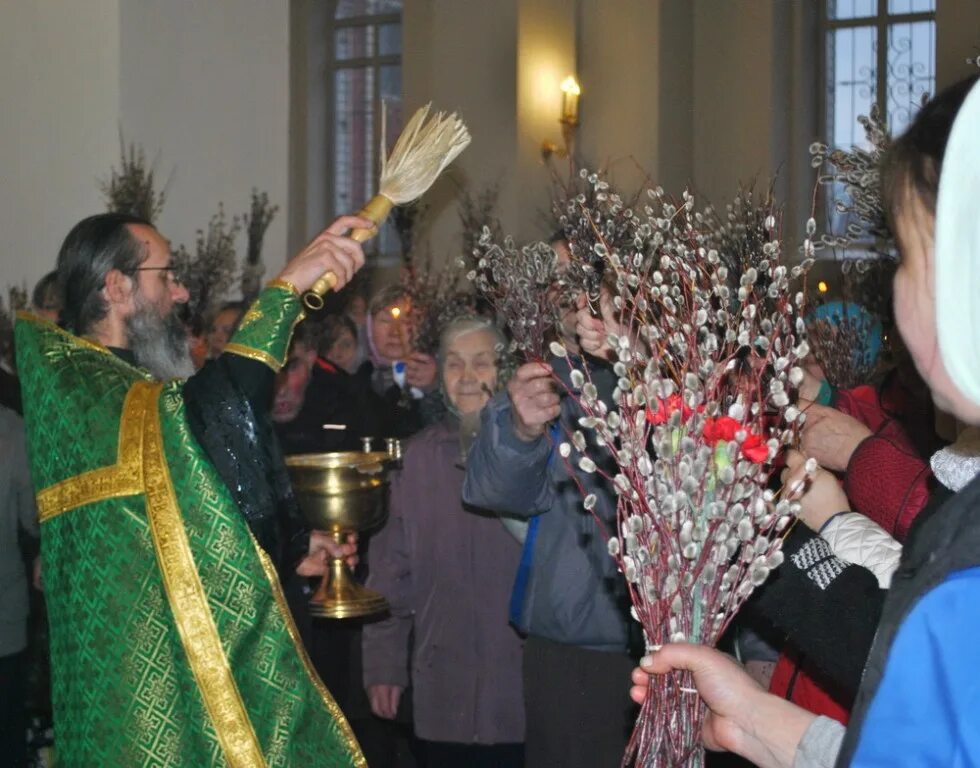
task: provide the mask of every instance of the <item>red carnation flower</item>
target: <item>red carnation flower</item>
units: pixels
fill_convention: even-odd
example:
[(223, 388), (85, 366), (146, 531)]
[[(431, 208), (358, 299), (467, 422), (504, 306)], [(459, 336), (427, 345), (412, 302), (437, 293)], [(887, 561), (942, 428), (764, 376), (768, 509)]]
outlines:
[[(734, 442), (736, 433), (746, 427), (733, 418), (726, 416), (716, 418), (707, 420), (703, 430), (704, 439), (712, 445), (722, 441), (727, 442)], [(763, 463), (768, 457), (768, 447), (761, 436), (750, 431), (746, 438), (740, 445), (740, 450), (745, 457), (754, 463)]]
[[(658, 425), (666, 423), (675, 411), (680, 411), (682, 421), (686, 421), (694, 412), (690, 407), (685, 404), (681, 395), (675, 393), (667, 398), (656, 400), (656, 408), (647, 407), (646, 412), (646, 418), (649, 423), (654, 425)], [(698, 407), (699, 412), (704, 408)]]

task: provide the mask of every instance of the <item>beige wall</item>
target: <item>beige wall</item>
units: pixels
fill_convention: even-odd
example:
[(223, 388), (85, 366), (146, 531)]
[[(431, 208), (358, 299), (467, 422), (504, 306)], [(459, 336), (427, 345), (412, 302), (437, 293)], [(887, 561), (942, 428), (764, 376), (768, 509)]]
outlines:
[[(513, 156), (513, 177), (507, 189), (516, 196), (516, 204), (504, 221), (509, 231), (520, 241), (547, 239), (553, 230), (550, 210), (552, 169), (542, 160), (541, 149), (545, 140), (561, 143), (561, 98), (560, 84), (570, 74), (581, 75), (576, 70), (576, 0), (517, 0), (517, 51), (516, 152)], [(555, 159), (554, 169), (561, 169), (565, 164)]]
[(116, 156), (120, 63), (119, 0), (87, 0), (83, 3), (67, 3), (60, 0), (33, 0), (29, 2), (4, 1), (0, 6), (0, 200), (0, 288), (25, 282), (29, 288), (53, 265), (59, 245), (70, 226), (81, 217), (101, 207), (96, 181), (104, 176)]
[(657, 163), (659, 102), (656, 47), (660, 19), (647, 0), (617, 0), (615, 14), (604, 0), (500, 0), (491, 4), (477, 0), (412, 0), (405, 8), (404, 70), (405, 96), (408, 109), (430, 99), (441, 108), (459, 110), (473, 132), (473, 144), (457, 162), (451, 172), (425, 200), (430, 207), (431, 229), (427, 237), (436, 259), (456, 255), (460, 236), (455, 197), (456, 184), (464, 182), (473, 193), (497, 183), (500, 189), (498, 212), (508, 232), (521, 241), (550, 235), (550, 195), (552, 172), (565, 176), (568, 164), (556, 157), (550, 167), (543, 162), (540, 151), (543, 140), (561, 141), (559, 84), (567, 74), (577, 74), (583, 86), (582, 106), (583, 122), (577, 141), (577, 152), (591, 164), (607, 165), (629, 185), (639, 180), (638, 165), (653, 171)]
[(272, 270), (285, 260), (289, 129), (289, 45), (287, 0), (210, 0), (203, 2), (164, 0), (85, 0), (84, 4), (57, 0), (5, 1), (0, 7), (0, 173), (0, 284), (34, 282), (53, 265), (58, 247), (73, 222), (105, 207), (97, 185), (118, 162), (120, 126), (127, 139), (139, 143), (151, 158), (160, 155), (158, 172), (164, 179), (175, 170), (160, 227), (176, 243), (193, 244), (196, 229), (204, 227), (221, 200), (230, 214), (247, 211), (252, 185), (266, 190), (283, 211), (267, 233), (265, 255)]
[(282, 208), (266, 235), (264, 253), (267, 269), (276, 270), (285, 263), (289, 152), (289, 8), (287, 0), (209, 0), (203, 3), (166, 0), (121, 0), (122, 58), (120, 85), (120, 121), (127, 138), (139, 142), (151, 156), (159, 152), (159, 171), (163, 177), (174, 171), (165, 209), (158, 226), (172, 241), (193, 247), (196, 229), (204, 228), (221, 201), (228, 215), (247, 212), (253, 185), (269, 193), (270, 200)]
[(941, 88), (951, 84), (977, 71), (967, 65), (965, 61), (967, 57), (976, 58), (980, 53), (980, 0), (938, 0), (937, 9), (937, 36), (936, 45), (937, 67), (937, 86)]
[[(762, 181), (777, 173), (777, 192), (786, 205), (784, 229), (788, 242), (795, 242), (810, 211), (813, 178), (806, 147), (821, 134), (816, 115), (819, 80), (816, 58), (818, 3), (765, 0), (594, 0), (505, 0), (491, 4), (465, 0), (448, 3), (418, 0), (406, 4), (406, 36), (414, 25), (415, 56), (405, 58), (406, 93), (417, 101), (430, 97), (440, 104), (468, 103), (464, 113), (474, 130), (474, 143), (459, 165), (476, 187), (494, 178), (486, 170), (496, 167), (503, 176), (501, 210), (506, 229), (520, 239), (545, 236), (541, 212), (548, 208), (547, 172), (535, 152), (542, 137), (558, 138), (558, 126), (548, 120), (549, 109), (557, 113), (557, 89), (551, 95), (530, 85), (547, 79), (553, 60), (574, 61), (583, 89), (577, 147), (583, 163), (607, 167), (622, 190), (631, 191), (645, 171), (670, 190), (690, 186), (704, 200), (725, 201), (741, 182)], [(969, 73), (962, 59), (980, 52), (980, 4), (975, 0), (940, 0), (938, 13), (937, 63), (939, 87)], [(433, 235), (436, 253), (457, 238), (455, 217), (443, 214)], [(518, 91), (511, 93), (512, 58), (516, 51)], [(507, 106), (516, 94), (516, 125), (511, 124)], [(483, 100), (466, 102), (466, 93), (483, 93)], [(518, 131), (517, 148), (509, 145), (509, 131)], [(444, 194), (438, 204), (452, 209)]]
[(425, 235), (435, 259), (452, 258), (459, 254), (461, 236), (457, 210), (457, 188), (464, 183), (473, 194), (496, 184), (500, 191), (498, 214), (512, 233), (524, 239), (548, 234), (545, 213), (549, 200), (549, 174), (540, 157), (541, 140), (559, 138), (559, 82), (575, 69), (575, 5), (573, 0), (502, 0), (492, 3), (470, 0), (447, 3), (436, 0), (413, 0), (405, 10), (404, 73), (405, 100), (408, 110), (430, 100), (440, 109), (458, 110), (470, 128), (474, 141), (428, 197), (430, 229)]
[[(405, 6), (405, 93), (410, 104), (430, 99), (447, 108), (461, 108), (474, 133), (474, 144), (457, 163), (456, 174), (476, 189), (501, 179), (500, 214), (507, 231), (520, 240), (547, 237), (550, 169), (541, 162), (539, 148), (543, 138), (558, 139), (559, 82), (566, 72), (576, 72), (583, 88), (576, 152), (584, 164), (606, 168), (623, 192), (632, 192), (646, 176), (675, 190), (688, 184), (707, 197), (721, 199), (731, 194), (739, 180), (769, 177), (792, 142), (805, 149), (813, 134), (790, 122), (784, 102), (800, 67), (795, 63), (797, 14), (767, 0), (677, 2), (671, 0), (505, 0), (491, 4), (468, 0), (450, 3), (416, 0)], [(442, 211), (431, 234), (434, 254), (449, 253), (459, 236), (450, 184), (427, 199)], [(554, 170), (565, 175), (567, 164), (555, 159)], [(787, 72), (774, 75), (773, 60), (785, 67)]]
[(694, 80), (693, 179), (696, 192), (710, 200), (721, 201), (728, 197), (737, 181), (768, 177), (771, 167), (769, 138), (772, 126), (772, 91), (771, 62), (773, 58), (772, 4), (763, 0), (722, 4), (716, 0), (694, 0), (693, 76)]
[(516, 215), (521, 197), (516, 180), (516, 118), (518, 42), (517, 38), (517, 0), (502, 0), (493, 3), (476, 0), (459, 0), (449, 3), (438, 0), (413, 0), (407, 4), (404, 15), (403, 64), (404, 105), (406, 114), (430, 100), (438, 110), (458, 111), (473, 132), (473, 142), (427, 196), (429, 231), (419, 233), (429, 244), (436, 259), (456, 258), (460, 249), (456, 191), (461, 184), (474, 191), (498, 183), (501, 189), (502, 214), (512, 221)]
[(694, 8), (692, 3), (680, 3), (660, 0), (659, 36), (647, 43), (656, 54), (659, 97), (656, 164), (658, 180), (666, 189), (676, 189), (689, 183), (692, 171), (693, 158), (694, 92), (693, 38)]
[(670, 0), (625, 0), (615, 3), (615, 12), (610, 12), (610, 4), (605, 0), (581, 0), (579, 22), (579, 71), (583, 90), (582, 105), (583, 115), (579, 138), (579, 154), (582, 162), (592, 169), (604, 167), (613, 183), (628, 188), (636, 188), (647, 173), (657, 174), (660, 162), (659, 148), (662, 81), (660, 76), (661, 10)]

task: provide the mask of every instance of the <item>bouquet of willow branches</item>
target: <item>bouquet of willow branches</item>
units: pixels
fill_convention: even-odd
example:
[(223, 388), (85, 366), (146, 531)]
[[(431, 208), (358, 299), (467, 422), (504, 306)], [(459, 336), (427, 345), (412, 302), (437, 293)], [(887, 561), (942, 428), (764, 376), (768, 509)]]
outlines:
[(412, 348), (433, 356), (438, 350), (440, 331), (451, 321), (458, 318), (477, 314), (476, 297), (472, 291), (464, 290), (461, 286), (461, 275), (459, 269), (435, 267), (428, 261), (420, 266), (412, 261), (403, 272), (402, 285), (409, 300), (411, 325), (413, 331)]
[(826, 241), (829, 245), (846, 246), (871, 240), (882, 255), (891, 256), (894, 251), (894, 239), (887, 222), (886, 211), (881, 197), (880, 172), (882, 161), (891, 143), (890, 135), (876, 106), (872, 106), (869, 116), (859, 116), (858, 121), (865, 130), (867, 147), (853, 147), (849, 150), (829, 148), (826, 144), (816, 142), (810, 145), (811, 167), (821, 169), (817, 184), (828, 186), (841, 185), (844, 195), (832, 191), (831, 198), (836, 200), (835, 207), (838, 213), (848, 215), (851, 219), (845, 231)]
[[(774, 205), (773, 190), (776, 181), (772, 178), (764, 196), (758, 195), (753, 186), (742, 187), (721, 213), (711, 204), (694, 214), (697, 229), (704, 234), (699, 238), (699, 244), (707, 250), (713, 250), (717, 252), (728, 272), (730, 286), (737, 289), (740, 276), (751, 268), (756, 268), (758, 261), (767, 258), (763, 250), (772, 237), (772, 232), (782, 214)], [(767, 275), (759, 273), (759, 280), (764, 281)], [(762, 297), (767, 300), (769, 295), (763, 291)]]
[(540, 242), (518, 248), (511, 237), (505, 238), (502, 245), (495, 243), (490, 228), (485, 226), (474, 253), (476, 264), (466, 275), (478, 292), (496, 314), (499, 322), (507, 326), (511, 336), (510, 354), (519, 353), (529, 361), (545, 359), (548, 342), (556, 338), (562, 315), (571, 302), (570, 286), (559, 263), (558, 255), (549, 243)]
[[(832, 250), (866, 250), (865, 258), (839, 258), (841, 273), (841, 309), (835, 313), (821, 312), (819, 308), (828, 300), (825, 296), (813, 296), (817, 309), (807, 324), (815, 355), (830, 383), (839, 387), (851, 387), (870, 382), (878, 370), (878, 355), (868, 348), (873, 330), (885, 338), (891, 323), (891, 285), (896, 265), (894, 236), (890, 229), (880, 191), (880, 166), (892, 140), (877, 107), (873, 106), (868, 116), (859, 116), (858, 121), (864, 129), (866, 146), (832, 150), (820, 142), (810, 145), (811, 165), (821, 170), (816, 183), (829, 189), (837, 212), (849, 218), (845, 231), (823, 235), (821, 245)], [(843, 188), (843, 195), (836, 193), (835, 185)]]
[(474, 194), (468, 189), (460, 187), (457, 213), (461, 225), (462, 241), (462, 253), (472, 256), (479, 247), (479, 242), (485, 228), (489, 229), (491, 238), (497, 242), (504, 240), (502, 227), (496, 212), (497, 201), (499, 196), (499, 186), (495, 184), (486, 187)]
[(107, 208), (110, 212), (124, 213), (138, 216), (152, 224), (163, 209), (166, 197), (165, 190), (156, 191), (154, 165), (148, 165), (143, 149), (131, 143), (127, 148), (120, 130), (120, 167), (118, 171), (112, 167), (109, 179), (101, 183), (100, 188), (106, 200)]
[(239, 218), (235, 216), (228, 222), (223, 205), (219, 205), (219, 211), (210, 220), (206, 232), (198, 229), (195, 252), (193, 256), (182, 244), (174, 253), (174, 263), (178, 278), (187, 288), (190, 296), (187, 309), (190, 318), (207, 318), (216, 303), (222, 298), (234, 283), (237, 264), (235, 240), (241, 227)]
[(865, 259), (843, 259), (838, 261), (841, 272), (841, 294), (839, 300), (830, 299), (827, 294), (811, 294), (811, 308), (807, 320), (808, 337), (815, 357), (830, 384), (838, 388), (851, 388), (873, 382), (882, 371), (891, 327), (891, 285), (897, 263), (893, 258), (878, 257)]
[(610, 186), (600, 173), (591, 173), (584, 168), (566, 185), (557, 182), (552, 207), (552, 212), (561, 233), (567, 241), (571, 257), (566, 273), (568, 284), (581, 289), (593, 300), (597, 297), (604, 274), (608, 249), (624, 249), (641, 250), (645, 248), (645, 239), (639, 231), (634, 210)]
[[(500, 245), (499, 223), (495, 221), (495, 229), (484, 225), (472, 253), (475, 263), (467, 275), (483, 299), (492, 307), (498, 318), (509, 330), (512, 340), (510, 352), (520, 352), (525, 359), (532, 361), (546, 359), (548, 342), (559, 337), (562, 318), (579, 296), (584, 294), (595, 307), (610, 248), (629, 247), (644, 250), (649, 232), (644, 232), (632, 210), (599, 174), (583, 169), (578, 172), (577, 185), (557, 186), (553, 206), (553, 212), (569, 251), (569, 261), (563, 264), (551, 243), (539, 242), (518, 248), (511, 238), (504, 238)], [(465, 227), (468, 218), (460, 214)]]
[[(782, 561), (781, 537), (799, 507), (767, 488), (781, 447), (794, 442), (804, 417), (792, 400), (804, 373), (797, 363), (809, 353), (801, 314), (805, 296), (793, 287), (810, 263), (789, 269), (782, 264), (776, 215), (766, 214), (767, 229), (749, 266), (739, 275), (730, 275), (731, 255), (705, 248), (690, 195), (676, 205), (655, 189), (638, 222), (638, 234), (654, 246), (646, 251), (606, 246), (607, 271), (614, 275), (612, 294), (619, 330), (608, 337), (618, 381), (610, 402), (602, 401), (586, 369), (571, 372), (572, 392), (583, 413), (577, 429), (558, 448), (563, 459), (583, 471), (604, 474), (617, 496), (617, 535), (608, 540), (609, 554), (618, 560), (649, 650), (668, 642), (716, 643), (744, 601)], [(705, 709), (688, 673), (675, 673), (652, 681), (622, 765), (653, 766), (703, 766), (701, 733)], [(589, 455), (588, 430), (608, 456)], [(597, 498), (587, 494), (583, 507), (592, 511)], [(602, 470), (611, 456), (614, 475)], [(560, 345), (552, 344), (555, 355), (566, 354)]]
[(870, 340), (876, 336), (880, 339), (882, 333), (881, 324), (875, 316), (850, 302), (838, 302), (834, 305), (826, 304), (828, 312), (810, 315), (807, 324), (807, 334), (815, 357), (828, 381), (833, 387), (848, 389), (873, 382), (879, 370), (879, 348), (874, 348)]
[(257, 296), (261, 288), (261, 280), (265, 270), (261, 255), (265, 233), (279, 210), (278, 206), (270, 204), (268, 194), (252, 189), (250, 211), (243, 216), (247, 237), (246, 251), (241, 272), (241, 287), (242, 299), (245, 304), (250, 304)]

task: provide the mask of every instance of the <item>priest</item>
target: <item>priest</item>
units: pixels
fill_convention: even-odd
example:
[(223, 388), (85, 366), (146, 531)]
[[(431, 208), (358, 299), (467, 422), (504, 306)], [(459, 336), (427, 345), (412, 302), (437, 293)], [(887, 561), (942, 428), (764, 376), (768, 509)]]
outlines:
[(371, 223), (355, 217), (340, 217), (291, 261), (261, 293), (222, 355), (192, 376), (186, 334), (176, 312), (188, 296), (175, 275), (169, 244), (149, 222), (121, 214), (102, 214), (82, 220), (68, 235), (58, 256), (58, 279), (63, 299), (59, 326), (26, 314), (19, 315), (15, 332), (30, 457), (41, 527), (45, 590), (50, 622), (55, 739), (60, 763), (67, 765), (184, 766), (364, 766), (364, 759), (345, 719), (311, 667), (301, 646), (280, 587), (279, 573), (291, 569), (310, 576), (323, 571), (328, 554), (349, 555), (353, 550), (305, 528), (295, 504), (267, 416), (275, 374), (285, 359), (293, 326), (303, 316), (300, 296), (322, 273), (333, 271), (341, 288), (365, 262), (360, 246), (343, 234)]

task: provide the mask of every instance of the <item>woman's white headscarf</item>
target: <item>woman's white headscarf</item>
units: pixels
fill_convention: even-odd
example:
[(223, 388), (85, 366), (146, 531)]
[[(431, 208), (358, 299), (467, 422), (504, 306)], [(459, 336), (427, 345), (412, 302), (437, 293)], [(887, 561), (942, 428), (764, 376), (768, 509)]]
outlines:
[(957, 389), (980, 407), (980, 81), (971, 89), (959, 111), (951, 131), (942, 163), (937, 204), (935, 240), (935, 281), (938, 342), (944, 365)]

